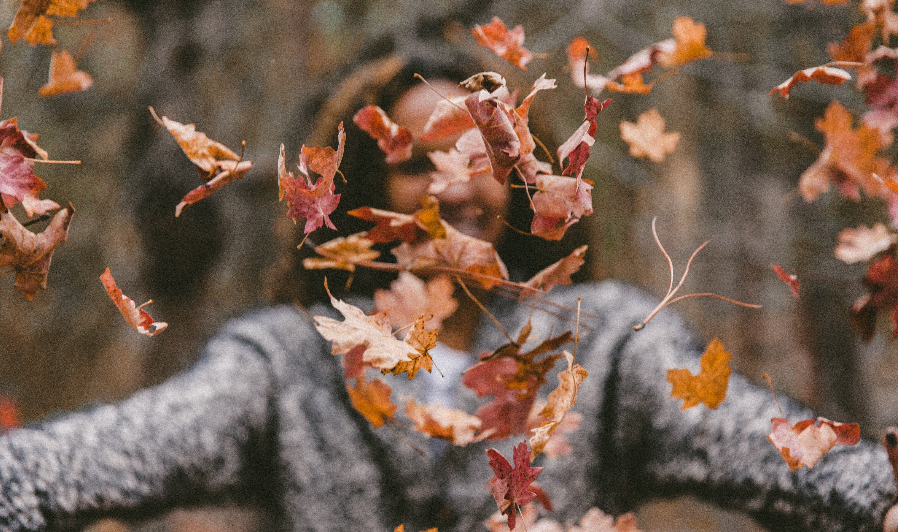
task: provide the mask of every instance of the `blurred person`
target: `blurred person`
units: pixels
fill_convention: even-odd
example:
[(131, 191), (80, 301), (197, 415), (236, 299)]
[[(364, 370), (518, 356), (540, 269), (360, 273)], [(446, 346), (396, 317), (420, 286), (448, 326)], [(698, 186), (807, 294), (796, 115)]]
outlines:
[[(312, 324), (311, 315), (334, 313), (313, 303), (322, 299), (320, 273), (295, 271), (290, 259), (281, 262), (271, 292), (276, 299), (306, 301), (310, 310), (288, 303), (259, 310), (226, 325), (191, 368), (120, 403), (93, 407), (13, 432), (0, 438), (0, 526), (11, 531), (70, 529), (100, 517), (132, 518), (181, 506), (223, 500), (258, 503), (270, 513), (276, 530), (339, 530), (390, 531), (403, 522), (409, 531), (437, 527), (442, 532), (483, 530), (483, 521), (497, 509), (485, 486), (492, 473), (483, 452), (489, 446), (507, 452), (520, 437), (459, 447), (430, 445), (423, 436), (373, 428), (350, 405), (340, 364)], [(768, 392), (737, 375), (731, 376), (726, 401), (710, 416), (697, 409), (680, 411), (680, 402), (670, 399), (666, 369), (697, 366), (702, 347), (673, 312), (662, 313), (641, 332), (632, 330), (657, 303), (635, 288), (609, 281), (554, 288), (547, 299), (569, 308), (581, 296), (583, 308), (576, 360), (591, 374), (578, 391), (576, 411), (584, 416), (580, 429), (569, 436), (572, 453), (544, 461), (539, 483), (555, 504), (554, 519), (573, 524), (592, 506), (617, 514), (652, 496), (691, 493), (727, 507), (743, 510), (773, 530), (880, 530), (896, 489), (884, 450), (871, 441), (834, 449), (811, 470), (791, 472), (774, 446), (765, 440), (772, 416), (798, 420), (814, 416), (796, 403), (783, 399), (781, 415)], [(399, 123), (419, 132), (437, 96), (409, 75), (419, 71), (439, 90), (466, 76), (464, 58), (438, 52), (418, 58), (388, 56), (356, 69), (323, 106), (316, 130), (330, 136), (363, 103), (378, 103)], [(434, 357), (445, 376), (422, 373), (413, 380), (392, 379), (395, 392), (420, 394), (471, 411), (476, 399), (472, 394), (454, 393), (461, 369), (475, 360), (473, 356), (505, 342), (502, 333), (472, 304), (463, 298), (455, 317), (446, 321)], [(388, 167), (361, 134), (349, 128), (342, 170), (349, 178), (340, 210), (365, 205), (411, 211), (430, 178), (421, 152), (408, 164)], [(516, 194), (489, 179), (451, 187), (439, 195), (442, 214), (472, 236), (499, 240), (500, 251), (519, 238), (496, 224), (496, 215), (507, 215), (514, 224)], [(532, 319), (534, 331), (569, 330), (568, 320), (532, 310), (528, 304), (482, 295), (499, 321), (515, 332)], [(525, 278), (548, 245), (542, 242), (512, 248), (510, 269)], [(359, 271), (353, 289), (365, 293), (388, 280)], [(336, 226), (349, 232), (366, 225), (335, 215)]]

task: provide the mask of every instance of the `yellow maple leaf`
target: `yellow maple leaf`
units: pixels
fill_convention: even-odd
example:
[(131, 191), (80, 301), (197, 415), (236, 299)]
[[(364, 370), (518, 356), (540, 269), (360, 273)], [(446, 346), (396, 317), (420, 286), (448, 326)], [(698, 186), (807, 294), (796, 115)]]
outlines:
[(725, 398), (729, 378), (731, 371), (729, 364), (732, 355), (724, 349), (722, 342), (715, 338), (708, 345), (700, 360), (701, 372), (697, 375), (692, 375), (688, 369), (670, 369), (667, 373), (667, 379), (673, 386), (671, 397), (684, 400), (683, 409), (695, 406), (702, 402), (712, 409), (716, 409)]

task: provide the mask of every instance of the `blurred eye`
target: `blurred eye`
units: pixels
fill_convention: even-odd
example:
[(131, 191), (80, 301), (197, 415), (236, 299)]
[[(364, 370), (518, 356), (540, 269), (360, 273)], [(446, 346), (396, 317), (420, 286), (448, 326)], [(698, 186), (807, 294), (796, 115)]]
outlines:
[(417, 175), (428, 174), (436, 169), (428, 157), (415, 156), (407, 161), (393, 165), (390, 169), (394, 172), (405, 175)]

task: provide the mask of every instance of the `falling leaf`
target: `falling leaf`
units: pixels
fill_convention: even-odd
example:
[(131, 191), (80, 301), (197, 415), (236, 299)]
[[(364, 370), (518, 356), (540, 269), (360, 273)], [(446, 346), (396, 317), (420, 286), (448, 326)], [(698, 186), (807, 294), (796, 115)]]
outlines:
[(863, 63), (867, 61), (866, 57), (871, 48), (872, 41), (876, 27), (874, 23), (868, 21), (854, 25), (842, 43), (830, 43), (828, 47), (829, 54), (835, 61), (854, 62)]
[(531, 484), (541, 473), (543, 467), (530, 467), (530, 452), (526, 442), (522, 442), (513, 448), (513, 456), (514, 466), (496, 450), (491, 448), (485, 452), (490, 459), (489, 463), (494, 472), (495, 476), (490, 479), (488, 486), (495, 499), (501, 513), (508, 516), (508, 526), (511, 531), (515, 528), (515, 518), (517, 507), (532, 501), (536, 497), (536, 493), (531, 489)]
[(140, 333), (151, 337), (160, 333), (166, 329), (168, 324), (164, 322), (157, 322), (142, 308), (153, 301), (151, 300), (138, 307), (132, 299), (124, 295), (118, 287), (108, 267), (100, 277), (102, 283), (112, 301), (119, 310), (127, 323)]
[(450, 96), (438, 101), (424, 127), (420, 136), (420, 140), (430, 142), (461, 133), (475, 126), (472, 118), (465, 105), (466, 96)]
[(377, 141), (378, 146), (386, 155), (386, 163), (393, 164), (402, 162), (411, 158), (413, 143), (413, 137), (410, 130), (393, 122), (381, 108), (375, 105), (369, 105), (359, 110), (353, 117), (353, 122)]
[(590, 45), (588, 41), (582, 37), (577, 37), (572, 40), (567, 49), (568, 63), (571, 72), (572, 80), (575, 86), (581, 88), (585, 88), (597, 94), (606, 88), (607, 84), (610, 80), (605, 76), (590, 73), (585, 69), (588, 61), (587, 54), (587, 50), (594, 54), (595, 47)]
[(31, 301), (38, 291), (46, 288), (49, 267), (55, 247), (66, 241), (69, 227), (75, 209), (69, 204), (67, 208), (60, 210), (53, 218), (47, 227), (39, 234), (32, 233), (17, 220), (10, 211), (0, 212), (0, 264), (0, 268), (10, 268), (15, 274), (15, 287)]
[(532, 53), (523, 46), (525, 36), (523, 28), (519, 25), (510, 31), (502, 20), (494, 16), (492, 20), (488, 25), (476, 25), (471, 31), (480, 46), (486, 47), (518, 68), (526, 71), (526, 66), (533, 58)]
[(824, 65), (801, 70), (785, 81), (771, 90), (769, 94), (778, 93), (785, 98), (788, 98), (791, 90), (796, 83), (805, 83), (814, 80), (824, 84), (833, 85), (841, 85), (846, 81), (850, 80), (851, 76), (847, 71), (837, 68)]
[(89, 74), (76, 68), (75, 60), (67, 50), (54, 50), (51, 57), (50, 66), (49, 81), (39, 89), (38, 94), (42, 97), (78, 92), (86, 90), (92, 86), (93, 80)]
[(390, 284), (390, 290), (376, 290), (374, 294), (375, 307), (380, 312), (385, 312), (390, 318), (392, 323), (401, 324), (414, 322), (418, 316), (425, 316), (425, 327), (439, 329), (443, 320), (454, 314), (458, 306), (458, 302), (453, 296), (455, 287), (446, 275), (437, 276), (425, 283), (422, 279), (408, 272), (400, 272), (398, 278)]
[(835, 257), (846, 263), (851, 264), (869, 260), (881, 252), (886, 250), (898, 241), (898, 235), (891, 231), (883, 223), (876, 223), (873, 227), (861, 226), (854, 229), (844, 229), (837, 235), (838, 243), (835, 249)]
[(428, 372), (432, 372), (433, 361), (429, 353), (431, 349), (435, 348), (438, 337), (438, 333), (436, 329), (426, 330), (424, 324), (425, 320), (422, 315), (416, 321), (414, 325), (405, 337), (404, 342), (412, 347), (416, 352), (413, 354), (409, 353), (410, 361), (400, 361), (390, 370), (381, 369), (383, 374), (390, 372), (394, 375), (398, 375), (402, 373), (407, 373), (408, 379), (414, 378), (419, 370), (423, 369)]
[(860, 439), (860, 429), (858, 423), (844, 423), (834, 422), (822, 417), (801, 421), (792, 426), (785, 418), (771, 418), (772, 431), (768, 438), (780, 452), (792, 471), (804, 466), (811, 469), (832, 447), (838, 445), (855, 445)]
[(637, 521), (635, 514), (631, 512), (625, 513), (615, 518), (606, 514), (596, 507), (591, 507), (581, 518), (578, 525), (569, 527), (567, 532), (639, 532)]
[(11, 397), (5, 394), (0, 396), (0, 434), (5, 433), (23, 426), (21, 414), (15, 400)]
[(697, 405), (703, 401), (710, 409), (716, 409), (725, 398), (729, 378), (731, 371), (729, 364), (732, 355), (725, 351), (722, 343), (716, 337), (708, 345), (700, 360), (701, 372), (697, 375), (692, 375), (688, 369), (671, 369), (667, 371), (667, 379), (673, 386), (671, 397), (685, 400), (682, 409), (686, 409)]
[(419, 355), (417, 350), (406, 342), (397, 339), (393, 336), (389, 321), (383, 315), (367, 316), (357, 307), (336, 299), (328, 291), (331, 303), (345, 318), (343, 322), (324, 316), (314, 316), (315, 327), (326, 340), (332, 341), (332, 354), (344, 354), (359, 345), (366, 346), (363, 358), (364, 363), (377, 369), (390, 371), (401, 362), (409, 362)]
[[(331, 229), (337, 230), (329, 217), (339, 204), (341, 194), (334, 194), (335, 188), (334, 179), (344, 154), (345, 134), (342, 122), (338, 125), (338, 146), (337, 151), (330, 147), (302, 147), (298, 167), (299, 175), (295, 176), (286, 169), (284, 145), (281, 145), (278, 166), (279, 200), (286, 199), (289, 207), (287, 214), (295, 222), (301, 218), (306, 218), (304, 233), (308, 234), (325, 224)], [(313, 184), (312, 180), (312, 172), (320, 175)]]
[(621, 138), (630, 145), (630, 155), (634, 157), (647, 157), (654, 162), (662, 162), (668, 154), (674, 152), (681, 135), (677, 132), (664, 132), (665, 122), (656, 108), (639, 115), (636, 124), (624, 120), (620, 124)]
[(176, 207), (176, 217), (180, 215), (184, 207), (207, 197), (226, 184), (241, 178), (253, 167), (252, 162), (243, 160), (235, 153), (225, 146), (208, 138), (204, 133), (196, 131), (194, 124), (181, 124), (165, 116), (159, 117), (153, 108), (148, 107), (155, 120), (169, 131), (178, 143), (187, 157), (197, 166), (200, 177), (207, 182), (189, 192)]
[[(37, 135), (31, 134), (18, 128), (16, 117), (0, 121), (0, 198), (5, 207), (9, 208), (19, 202), (25, 202), (28, 195), (36, 199), (37, 195), (46, 188), (46, 184), (34, 174), (32, 167), (34, 163), (33, 159), (38, 157), (45, 160), (49, 158), (47, 152), (36, 145)], [(31, 208), (27, 214), (32, 215)]]
[(531, 459), (542, 452), (554, 432), (563, 421), (568, 412), (576, 403), (578, 390), (583, 380), (588, 376), (588, 372), (578, 364), (574, 364), (574, 356), (565, 350), (564, 355), (568, 363), (568, 369), (558, 374), (558, 387), (549, 394), (547, 405), (539, 415), (548, 420), (531, 431), (532, 435), (528, 441), (531, 448)]
[(398, 407), (390, 401), (392, 389), (380, 379), (367, 382), (363, 376), (355, 379), (355, 385), (350, 387), (347, 382), (347, 390), (353, 407), (376, 428), (380, 427), (388, 420), (392, 420)]
[(549, 240), (560, 240), (568, 228), (579, 220), (583, 216), (593, 213), (591, 192), (593, 187), (584, 180), (579, 178), (541, 174), (536, 177), (536, 185), (537, 191), (532, 198), (532, 206), (534, 210), (534, 216), (531, 223), (531, 232), (536, 235)]
[(522, 347), (526, 342), (531, 330), (529, 325), (521, 331), (516, 341), (504, 345), (492, 353), (482, 355), (480, 361), (465, 372), (462, 383), (466, 387), (474, 391), (481, 397), (494, 396), (492, 400), (479, 408), (475, 415), (483, 421), (482, 430), (493, 430), (490, 439), (502, 439), (514, 434), (524, 434), (528, 431), (527, 424), (530, 412), (540, 388), (545, 382), (548, 373), (562, 354), (553, 352), (572, 340), (570, 331), (543, 341), (530, 351), (522, 352)]
[(796, 275), (786, 273), (780, 264), (771, 265), (772, 272), (773, 270), (781, 280), (788, 285), (793, 294), (796, 298), (800, 297), (799, 287), (799, 283)]
[(32, 45), (42, 44), (47, 45), (55, 45), (56, 41), (52, 34), (54, 20), (48, 17), (67, 17), (72, 18), (77, 17), (78, 11), (86, 8), (88, 4), (95, 0), (23, 0), (8, 31), (7, 35), (12, 44), (22, 39)]
[(587, 95), (584, 106), (585, 116), (584, 121), (581, 125), (557, 150), (558, 160), (562, 163), (567, 157), (569, 161), (568, 166), (563, 170), (562, 175), (581, 177), (586, 162), (590, 154), (590, 148), (595, 142), (594, 137), (597, 127), (596, 120), (598, 113), (610, 104), (610, 99), (602, 101)]
[(462, 411), (437, 404), (417, 404), (413, 400), (409, 400), (406, 406), (406, 415), (414, 424), (416, 430), (431, 437), (448, 441), (455, 445), (464, 446), (479, 440), (480, 428), (482, 423), (480, 419)]
[(338, 269), (354, 272), (357, 264), (375, 260), (380, 256), (380, 252), (370, 248), (376, 243), (367, 238), (361, 233), (333, 239), (325, 243), (315, 247), (315, 252), (326, 257), (313, 257), (303, 259), (303, 267), (307, 269)]
[(868, 292), (854, 302), (852, 310), (852, 323), (865, 341), (869, 341), (873, 336), (877, 316), (880, 311), (890, 312), (891, 316), (893, 337), (898, 337), (898, 262), (892, 254), (886, 254), (872, 261), (862, 281)]
[(514, 120), (511, 114), (511, 110), (499, 100), (485, 91), (480, 91), (469, 96), (465, 102), (468, 109), (487, 147), (487, 152), (493, 172), (493, 176), (498, 182), (503, 184), (515, 165), (521, 157), (521, 142), (515, 129)]
[(825, 134), (826, 144), (815, 163), (802, 174), (799, 184), (799, 190), (806, 201), (812, 201), (830, 188), (830, 183), (834, 183), (841, 194), (853, 199), (859, 199), (861, 189), (869, 196), (887, 198), (892, 194), (875, 175), (884, 178), (894, 175), (895, 171), (886, 158), (876, 156), (877, 152), (887, 144), (877, 129), (862, 124), (853, 129), (853, 117), (847, 109), (834, 100), (827, 108), (823, 118), (818, 118), (815, 122), (816, 129)]
[(572, 253), (540, 271), (524, 284), (527, 287), (538, 290), (545, 293), (551, 290), (551, 288), (557, 285), (567, 285), (572, 284), (570, 276), (576, 273), (585, 262), (584, 257), (588, 247), (586, 244), (575, 249)]
[(658, 63), (667, 68), (683, 65), (690, 62), (711, 57), (713, 53), (705, 44), (706, 36), (706, 28), (704, 24), (696, 22), (690, 18), (681, 16), (676, 18), (673, 23), (671, 32), (677, 42), (673, 51), (661, 53), (658, 57)]

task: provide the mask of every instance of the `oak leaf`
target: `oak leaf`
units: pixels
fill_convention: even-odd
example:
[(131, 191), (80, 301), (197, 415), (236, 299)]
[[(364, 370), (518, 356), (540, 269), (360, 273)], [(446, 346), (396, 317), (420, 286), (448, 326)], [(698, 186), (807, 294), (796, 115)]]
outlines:
[(39, 234), (32, 233), (17, 220), (10, 211), (0, 212), (0, 269), (13, 271), (15, 275), (15, 287), (31, 301), (38, 291), (46, 288), (49, 267), (55, 247), (66, 241), (69, 227), (75, 209), (69, 204), (67, 208), (60, 210), (52, 219), (47, 227)]
[(77, 69), (75, 60), (67, 50), (54, 50), (51, 55), (49, 81), (38, 90), (39, 96), (43, 97), (85, 91), (93, 85), (93, 79), (88, 73)]
[[(299, 175), (295, 176), (286, 170), (284, 146), (281, 144), (278, 166), (279, 200), (286, 199), (289, 207), (287, 215), (295, 221), (305, 217), (304, 233), (308, 234), (325, 224), (331, 229), (336, 229), (329, 216), (338, 206), (341, 194), (334, 194), (335, 188), (334, 179), (342, 160), (345, 142), (345, 135), (342, 122), (338, 126), (338, 147), (335, 151), (332, 147), (302, 147), (298, 167)], [(312, 173), (320, 174), (313, 184)]]
[(377, 141), (378, 146), (386, 155), (386, 163), (391, 164), (400, 163), (411, 158), (413, 143), (413, 137), (410, 130), (393, 122), (382, 108), (375, 105), (369, 105), (359, 110), (353, 117), (353, 122)]
[(488, 25), (477, 25), (470, 31), (480, 45), (486, 47), (513, 65), (525, 71), (526, 66), (533, 58), (532, 53), (523, 46), (525, 37), (523, 28), (519, 25), (510, 31), (503, 21), (497, 17), (494, 17)]
[(834, 252), (837, 259), (849, 264), (870, 260), (879, 253), (886, 250), (898, 241), (898, 235), (891, 231), (883, 223), (876, 223), (873, 227), (861, 226), (853, 229), (849, 228), (840, 231), (837, 238), (838, 242)]
[(833, 447), (837, 445), (855, 445), (860, 439), (860, 429), (858, 423), (844, 423), (834, 422), (822, 417), (800, 421), (793, 426), (784, 418), (771, 418), (772, 431), (768, 438), (780, 452), (786, 462), (793, 471), (803, 466), (811, 468)]
[(127, 296), (118, 288), (109, 268), (108, 267), (100, 277), (101, 281), (109, 296), (124, 318), (127, 323), (133, 328), (140, 333), (151, 337), (160, 333), (166, 329), (168, 324), (164, 322), (157, 322), (142, 308), (153, 301), (151, 300), (139, 306), (137, 306), (133, 300)]
[(799, 282), (796, 275), (786, 273), (780, 264), (771, 265), (772, 271), (785, 283), (788, 285), (792, 293), (796, 298), (800, 297), (799, 288), (800, 290)]
[(779, 93), (783, 98), (788, 98), (791, 90), (796, 83), (805, 83), (814, 80), (824, 84), (833, 85), (841, 85), (846, 81), (850, 80), (851, 76), (847, 71), (837, 68), (824, 65), (809, 68), (799, 71), (782, 83), (771, 90), (769, 94)]
[(406, 342), (396, 339), (392, 334), (392, 330), (388, 319), (382, 315), (366, 316), (362, 310), (352, 305), (336, 299), (328, 291), (331, 303), (344, 317), (344, 321), (340, 321), (324, 316), (314, 316), (315, 327), (325, 339), (332, 342), (332, 354), (343, 354), (360, 345), (366, 346), (363, 356), (364, 363), (377, 369), (390, 371), (401, 362), (409, 362), (419, 355), (417, 350)]
[(652, 109), (638, 116), (636, 124), (624, 120), (620, 124), (621, 138), (630, 145), (630, 155), (634, 157), (647, 157), (654, 162), (662, 162), (668, 154), (674, 152), (681, 135), (677, 132), (664, 132), (665, 122), (656, 108)]
[(379, 378), (369, 382), (365, 380), (364, 375), (356, 378), (353, 386), (347, 385), (347, 390), (353, 407), (376, 428), (380, 427), (388, 420), (393, 421), (397, 406), (390, 401), (392, 389)]
[(558, 387), (549, 394), (547, 406), (538, 414), (547, 420), (538, 427), (531, 430), (532, 435), (529, 439), (529, 444), (531, 448), (531, 460), (537, 455), (543, 452), (547, 444), (555, 431), (564, 420), (568, 412), (576, 403), (578, 390), (583, 380), (588, 376), (588, 372), (578, 364), (574, 364), (574, 356), (565, 350), (564, 355), (568, 363), (568, 369), (558, 374)]
[(455, 445), (464, 446), (480, 440), (480, 429), (482, 422), (479, 418), (462, 411), (437, 404), (418, 404), (410, 399), (406, 405), (406, 415), (414, 424), (416, 430), (431, 437), (448, 441)]
[(531, 485), (541, 472), (543, 468), (530, 466), (530, 452), (526, 442), (522, 442), (513, 448), (513, 458), (514, 466), (496, 450), (491, 448), (485, 452), (489, 458), (489, 465), (493, 469), (495, 476), (489, 480), (488, 486), (495, 499), (501, 513), (508, 516), (508, 526), (511, 531), (515, 528), (515, 518), (517, 507), (530, 502), (536, 497), (536, 493), (531, 489)]
[(400, 272), (398, 278), (391, 283), (389, 290), (375, 290), (374, 299), (376, 309), (389, 315), (392, 323), (402, 324), (414, 322), (418, 316), (425, 316), (425, 327), (439, 329), (443, 320), (452, 315), (458, 307), (458, 302), (453, 296), (454, 286), (449, 278), (445, 274), (435, 277), (426, 282), (409, 272)]
[(72, 18), (77, 17), (79, 11), (86, 8), (88, 4), (95, 0), (23, 0), (8, 31), (7, 35), (12, 44), (22, 39), (32, 45), (42, 44), (47, 45), (55, 45), (56, 41), (52, 34), (54, 20), (48, 17), (67, 17)]
[(241, 157), (225, 146), (208, 138), (204, 133), (196, 131), (195, 124), (182, 124), (165, 116), (159, 117), (153, 108), (149, 107), (150, 112), (155, 120), (169, 131), (178, 143), (184, 153), (197, 167), (200, 177), (206, 182), (188, 193), (176, 207), (176, 217), (180, 215), (185, 207), (207, 197), (220, 188), (227, 184), (243, 177), (254, 165), (249, 161), (243, 161)]
[(685, 400), (682, 409), (686, 409), (697, 405), (703, 401), (710, 409), (716, 409), (725, 398), (729, 377), (731, 372), (729, 364), (732, 355), (725, 351), (722, 343), (716, 337), (708, 345), (700, 360), (701, 372), (697, 375), (692, 375), (688, 369), (671, 369), (667, 371), (667, 379), (673, 386), (671, 397)]

